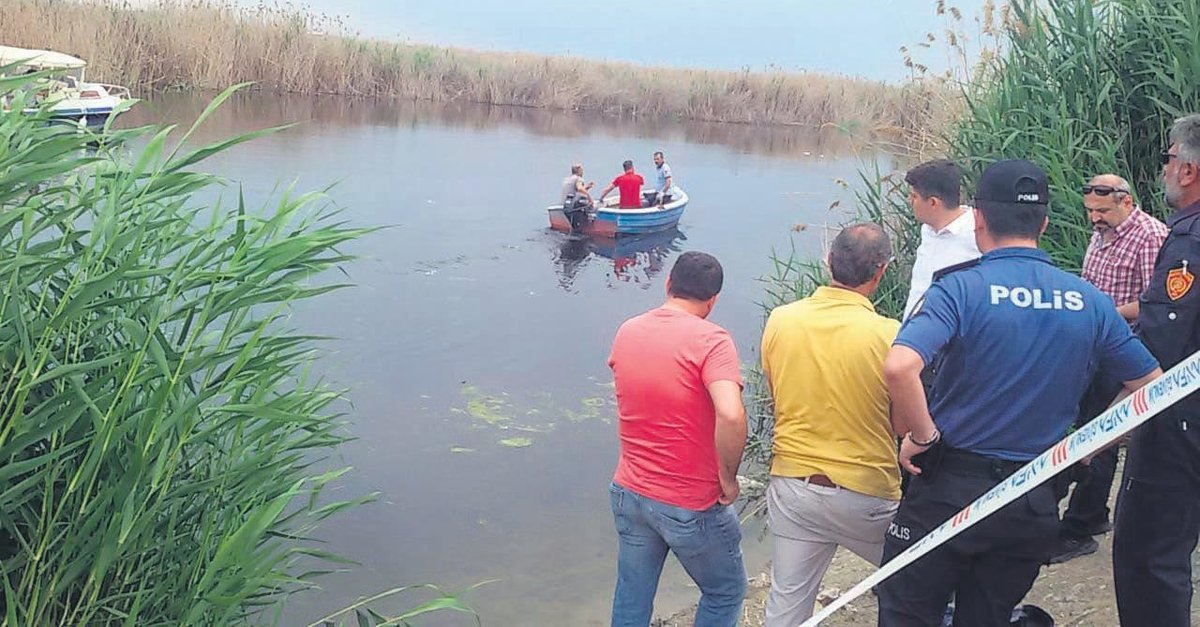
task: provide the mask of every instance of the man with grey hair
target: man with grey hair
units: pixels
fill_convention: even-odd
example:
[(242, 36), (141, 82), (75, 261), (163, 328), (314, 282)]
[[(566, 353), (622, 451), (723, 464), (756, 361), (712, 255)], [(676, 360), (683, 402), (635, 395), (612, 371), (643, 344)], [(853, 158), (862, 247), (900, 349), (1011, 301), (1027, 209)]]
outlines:
[[(578, 207), (590, 207), (593, 203), (589, 192), (594, 186), (594, 181), (585, 183), (583, 177), (583, 164), (576, 162), (571, 167), (571, 174), (563, 180), (560, 203), (564, 205), (563, 209), (568, 210)], [(571, 207), (566, 206), (569, 198), (574, 199)]]
[(836, 236), (827, 260), (833, 280), (809, 297), (773, 310), (764, 330), (761, 351), (763, 369), (774, 399), (775, 425), (771, 474), (767, 495), (769, 519), (774, 548), (771, 589), (766, 608), (767, 627), (794, 627), (812, 615), (819, 585), (839, 545), (877, 566), (883, 554), (884, 536), (900, 499), (900, 482), (894, 434), (889, 423), (889, 399), (882, 373), (883, 362), (900, 324), (877, 314), (870, 299), (893, 257), (887, 236), (877, 224), (864, 223), (848, 226)]
[[(1191, 557), (1200, 535), (1200, 397), (1193, 395), (1168, 408), (1135, 431), (1129, 447), (1115, 517), (1113, 560), (1116, 595), (1121, 625), (1129, 626), (1183, 627), (1189, 625), (1192, 592)], [(1200, 263), (1200, 113), (1178, 119), (1170, 131), (1168, 148), (1162, 152), (1162, 174), (1167, 204), (1173, 209), (1167, 221), (1169, 232), (1159, 252), (1149, 287), (1140, 297), (1137, 325), (1140, 338), (1164, 369), (1172, 368), (1200, 349), (1200, 290), (1194, 286), (1196, 268), (1189, 264)]]

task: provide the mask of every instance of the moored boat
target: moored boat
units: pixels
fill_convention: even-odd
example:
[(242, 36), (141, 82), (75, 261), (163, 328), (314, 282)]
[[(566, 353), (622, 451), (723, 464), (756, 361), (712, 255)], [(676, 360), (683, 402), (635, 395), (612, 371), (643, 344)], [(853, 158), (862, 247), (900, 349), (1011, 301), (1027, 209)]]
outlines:
[[(85, 82), (85, 71), (87, 63), (83, 60), (60, 52), (4, 46), (0, 46), (0, 67), (6, 75), (19, 75), (50, 70), (56, 73), (50, 77), (37, 79), (34, 85), (35, 99), (31, 106), (27, 106), (23, 112), (27, 114), (36, 113), (43, 105), (54, 121), (67, 122), (94, 129), (102, 127), (110, 117), (120, 113), (122, 102), (130, 99), (130, 92), (126, 87), (110, 84)], [(3, 103), (6, 111), (9, 103)]]
[[(637, 208), (619, 208), (617, 196), (606, 198), (603, 204), (594, 210), (581, 208), (570, 211), (564, 210), (563, 205), (553, 205), (547, 208), (551, 228), (562, 232), (575, 232), (589, 235), (609, 237), (621, 235), (652, 233), (675, 228), (690, 198), (683, 190), (676, 188), (677, 194), (661, 207), (652, 204)], [(655, 191), (643, 189), (643, 198), (652, 198)]]

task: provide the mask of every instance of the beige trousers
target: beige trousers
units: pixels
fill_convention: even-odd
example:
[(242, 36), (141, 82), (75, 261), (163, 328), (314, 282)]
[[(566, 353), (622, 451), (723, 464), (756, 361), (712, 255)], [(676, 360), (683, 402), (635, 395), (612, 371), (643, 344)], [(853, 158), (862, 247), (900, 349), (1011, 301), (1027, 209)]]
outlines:
[(871, 496), (838, 487), (828, 487), (811, 484), (805, 479), (771, 476), (767, 492), (769, 525), (773, 540), (772, 584), (766, 607), (766, 627), (796, 627), (812, 615), (822, 579), (839, 545), (844, 547), (875, 565), (880, 565), (885, 534), (898, 506), (898, 501)]

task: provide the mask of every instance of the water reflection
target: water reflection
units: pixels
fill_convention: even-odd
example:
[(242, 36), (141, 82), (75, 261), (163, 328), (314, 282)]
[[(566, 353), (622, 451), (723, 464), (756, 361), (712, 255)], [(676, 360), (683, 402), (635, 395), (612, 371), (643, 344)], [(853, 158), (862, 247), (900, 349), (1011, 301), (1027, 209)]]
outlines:
[(615, 287), (615, 282), (639, 284), (645, 290), (654, 284), (654, 280), (668, 265), (670, 258), (682, 251), (687, 238), (677, 227), (655, 233), (621, 236), (613, 238), (557, 234), (562, 240), (554, 257), (559, 287), (571, 292), (581, 269), (587, 266), (592, 259), (601, 258), (611, 261), (612, 267), (608, 287)]
[[(236, 94), (209, 117), (204, 126), (205, 136), (222, 137), (285, 124), (314, 122), (324, 126), (356, 127), (371, 126), (415, 128), (426, 124), (477, 131), (512, 125), (539, 136), (578, 138), (598, 136), (625, 137), (632, 135), (730, 147), (739, 152), (779, 156), (833, 158), (858, 154), (868, 137), (856, 137), (861, 132), (829, 127), (771, 126), (683, 121), (660, 118), (632, 118), (592, 113), (557, 111), (508, 106), (494, 106), (460, 102), (440, 103), (397, 99), (393, 100), (244, 92)], [(187, 128), (201, 113), (209, 100), (192, 93), (150, 93), (145, 101), (118, 119), (126, 127), (168, 120)]]

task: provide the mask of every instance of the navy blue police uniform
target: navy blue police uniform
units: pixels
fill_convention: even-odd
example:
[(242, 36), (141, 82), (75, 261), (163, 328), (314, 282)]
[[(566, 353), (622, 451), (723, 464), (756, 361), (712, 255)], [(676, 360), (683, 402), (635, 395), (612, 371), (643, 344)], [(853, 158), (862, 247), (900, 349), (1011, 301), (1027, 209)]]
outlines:
[[(1114, 523), (1114, 574), (1119, 614), (1122, 626), (1184, 627), (1190, 624), (1192, 588), (1191, 557), (1200, 534), (1200, 396), (1193, 394), (1150, 420), (1136, 431), (1127, 450), (1126, 463)], [(1138, 334), (1165, 370), (1176, 365), (1200, 349), (1200, 286), (1194, 285), (1194, 272), (1200, 269), (1200, 202), (1173, 213), (1168, 220), (1169, 233), (1159, 253), (1150, 285), (1139, 300)]]
[[(1126, 382), (1151, 373), (1158, 364), (1136, 339), (1107, 296), (1078, 277), (1055, 268), (1047, 254), (1035, 248), (1013, 247), (989, 251), (977, 262), (944, 275), (932, 285), (921, 308), (902, 327), (894, 344), (916, 351), (927, 364), (940, 360), (929, 410), (941, 435), (941, 442), (913, 460), (923, 471), (913, 478), (885, 539), (885, 563), (1062, 438), (1074, 421), (1081, 396), (1097, 370)], [(980, 627), (1007, 625), (1012, 610), (1027, 593), (1054, 545), (1058, 530), (1057, 499), (1053, 485), (1043, 484), (897, 573), (878, 587), (880, 626), (938, 626), (952, 593), (956, 600), (954, 625)], [(1027, 162), (1017, 162), (1007, 178), (1008, 194), (992, 189), (992, 201), (1044, 204), (1049, 194), (1043, 173)], [(980, 183), (980, 196), (985, 192), (986, 172)]]

